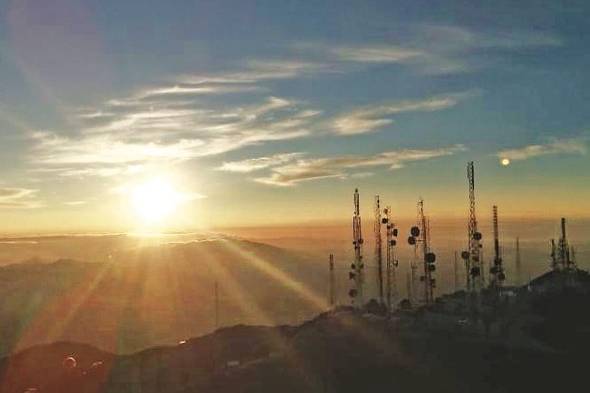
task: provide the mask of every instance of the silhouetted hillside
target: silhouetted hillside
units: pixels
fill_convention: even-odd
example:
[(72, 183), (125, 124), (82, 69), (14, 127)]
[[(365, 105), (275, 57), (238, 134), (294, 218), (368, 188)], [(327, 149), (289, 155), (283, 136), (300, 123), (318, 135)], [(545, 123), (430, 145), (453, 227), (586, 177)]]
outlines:
[[(585, 383), (585, 354), (590, 347), (590, 323), (587, 318), (577, 320), (576, 331), (585, 333), (577, 336), (579, 346), (575, 349), (558, 341), (529, 335), (531, 328), (546, 328), (558, 324), (563, 317), (569, 322), (590, 305), (589, 294), (568, 291), (551, 293), (555, 302), (570, 302), (576, 297), (576, 308), (566, 308), (557, 314), (539, 307), (545, 295), (527, 291), (523, 288), (509, 306), (520, 313), (508, 313), (506, 318), (519, 320), (507, 329), (521, 331), (524, 335), (518, 340), (513, 333), (500, 331), (487, 335), (477, 321), (466, 331), (461, 317), (454, 317), (437, 326), (427, 322), (431, 319), (449, 317), (442, 303), (459, 300), (463, 295), (449, 297), (433, 308), (398, 313), (390, 319), (366, 314), (344, 307), (323, 314), (296, 327), (283, 326), (273, 327), (239, 326), (221, 329), (211, 334), (172, 346), (155, 348), (124, 356), (117, 356), (83, 345), (63, 343), (34, 347), (3, 360), (1, 393), (17, 393), (33, 387), (44, 393), (83, 392), (245, 392), (356, 392), (360, 391), (443, 392), (551, 392)], [(64, 366), (64, 358), (75, 357), (78, 363), (75, 372)]]
[(132, 248), (120, 247), (108, 260), (100, 262), (86, 262), (62, 259), (52, 263), (29, 262), (0, 267), (0, 295), (4, 301), (0, 304), (0, 353), (4, 354), (33, 345), (63, 340), (88, 343), (117, 353), (127, 353), (155, 345), (175, 343), (185, 338), (202, 334), (214, 329), (214, 282), (219, 284), (219, 321), (221, 326), (233, 325), (242, 323), (270, 325), (299, 322), (325, 309), (324, 298), (325, 268), (302, 256), (276, 247), (234, 239), (220, 239), (147, 245)]

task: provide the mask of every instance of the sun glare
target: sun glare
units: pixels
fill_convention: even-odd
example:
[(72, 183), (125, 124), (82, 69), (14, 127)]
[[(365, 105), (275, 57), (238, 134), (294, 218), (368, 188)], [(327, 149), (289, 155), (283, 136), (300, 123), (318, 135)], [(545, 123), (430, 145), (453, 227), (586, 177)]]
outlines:
[(161, 179), (153, 179), (138, 185), (133, 190), (131, 196), (131, 202), (137, 216), (145, 223), (158, 223), (170, 216), (176, 209), (181, 201), (181, 195), (168, 181)]

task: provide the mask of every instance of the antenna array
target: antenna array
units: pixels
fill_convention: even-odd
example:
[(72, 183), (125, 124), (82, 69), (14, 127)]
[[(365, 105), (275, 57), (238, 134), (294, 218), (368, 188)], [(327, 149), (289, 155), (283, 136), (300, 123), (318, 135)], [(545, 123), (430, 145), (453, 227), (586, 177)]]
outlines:
[(363, 239), (362, 236), (361, 222), (359, 196), (358, 189), (355, 189), (353, 201), (354, 209), (352, 224), (353, 235), (354, 257), (354, 261), (351, 265), (351, 270), (349, 273), (349, 277), (354, 283), (353, 287), (349, 291), (349, 296), (351, 297), (353, 305), (360, 307), (363, 307), (363, 302), (364, 266), (362, 252)]
[(498, 217), (498, 210), (496, 204), (493, 207), (493, 224), (494, 246), (494, 256), (493, 265), (490, 269), (490, 286), (495, 287), (500, 287), (505, 279), (505, 273), (503, 268), (503, 264), (499, 240)]
[(377, 194), (374, 201), (374, 225), (375, 247), (375, 260), (377, 268), (377, 284), (379, 300), (381, 305), (385, 304), (384, 303), (383, 262), (382, 258), (383, 254), (382, 249), (381, 222), (381, 215), (380, 200)]
[(475, 205), (475, 181), (474, 164), (472, 160), (467, 167), (467, 174), (469, 190), (469, 198), (470, 206), (469, 211), (468, 234), (468, 250), (462, 252), (462, 257), (465, 261), (467, 270), (467, 290), (474, 292), (479, 292), (483, 286), (481, 251), (481, 244), (482, 234), (478, 232)]
[(434, 299), (434, 289), (436, 285), (436, 280), (432, 277), (436, 268), (435, 263), (436, 259), (436, 255), (430, 251), (429, 244), (429, 225), (427, 219), (424, 214), (424, 201), (420, 199), (417, 206), (418, 210), (418, 218), (417, 226), (411, 227), (410, 235), (407, 242), (415, 247), (416, 254), (420, 242), (421, 247), (424, 272), (420, 279), (423, 284), (424, 290), (424, 297), (423, 301), (427, 304), (433, 303)]
[(392, 311), (393, 307), (393, 300), (397, 295), (397, 285), (396, 270), (398, 266), (398, 261), (395, 256), (395, 247), (397, 243), (398, 230), (391, 218), (391, 207), (387, 206), (383, 211), (384, 215), (382, 219), (382, 224), (386, 225), (386, 302), (388, 311)]

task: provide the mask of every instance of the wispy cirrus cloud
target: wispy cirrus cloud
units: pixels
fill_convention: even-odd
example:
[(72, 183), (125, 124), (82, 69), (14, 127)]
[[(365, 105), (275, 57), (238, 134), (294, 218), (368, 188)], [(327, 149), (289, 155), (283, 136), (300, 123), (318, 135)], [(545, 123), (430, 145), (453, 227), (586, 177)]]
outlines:
[(416, 58), (424, 55), (425, 53), (420, 50), (401, 47), (393, 45), (372, 45), (370, 46), (337, 46), (330, 49), (330, 52), (340, 60), (345, 61), (368, 63), (403, 63), (411, 61)]
[(167, 102), (159, 105), (147, 104), (121, 108), (113, 115), (112, 110), (100, 112), (108, 114), (81, 120), (82, 127), (80, 132), (68, 135), (50, 131), (35, 132), (30, 136), (33, 143), (31, 158), (34, 164), (46, 170), (54, 170), (63, 175), (89, 176), (94, 175), (105, 176), (126, 173), (129, 167), (158, 162), (176, 162), (223, 153), (250, 145), (302, 137), (310, 134), (314, 118), (321, 112), (294, 101), (278, 97), (268, 97), (256, 103), (241, 106), (200, 108), (194, 109), (182, 102)]
[[(244, 63), (239, 70), (179, 76), (168, 82), (138, 89), (126, 96), (108, 99), (96, 107), (71, 110), (70, 123), (76, 126), (77, 130), (41, 131), (30, 134), (33, 144), (31, 158), (37, 169), (63, 176), (115, 176), (128, 173), (129, 169), (158, 162), (178, 162), (222, 153), (261, 143), (299, 138), (310, 134), (316, 117), (322, 112), (301, 102), (273, 96), (260, 96), (268, 90), (258, 84), (264, 81), (295, 78), (330, 69), (324, 63), (281, 60), (251, 60)], [(225, 105), (208, 101), (206, 97), (221, 94), (233, 94), (232, 105)]]
[(341, 135), (352, 135), (368, 133), (393, 123), (391, 116), (402, 113), (409, 112), (426, 112), (442, 110), (455, 106), (458, 102), (460, 97), (459, 95), (448, 95), (428, 98), (422, 100), (404, 101), (365, 107), (356, 109), (340, 115), (333, 119), (332, 126), (334, 132)]
[(35, 197), (39, 190), (11, 187), (0, 188), (0, 208), (13, 209), (27, 209), (40, 207), (42, 204)]
[(255, 83), (268, 80), (289, 79), (316, 74), (319, 72), (334, 72), (334, 65), (326, 62), (310, 61), (275, 59), (268, 59), (264, 60), (256, 59), (246, 61), (241, 70), (237, 71), (223, 72), (204, 75), (194, 75), (181, 78), (184, 82), (197, 84), (206, 83), (235, 84)]
[(544, 144), (533, 144), (514, 149), (508, 149), (499, 151), (496, 154), (499, 159), (508, 159), (512, 161), (520, 161), (540, 156), (564, 154), (577, 154), (582, 155), (587, 153), (588, 149), (586, 139), (582, 138), (571, 138), (567, 139), (556, 139)]
[(275, 186), (293, 186), (301, 182), (329, 178), (339, 178), (343, 179), (353, 176), (371, 176), (366, 172), (353, 172), (357, 169), (365, 169), (375, 167), (387, 167), (392, 170), (404, 167), (407, 163), (426, 160), (452, 155), (465, 149), (464, 145), (454, 145), (448, 147), (433, 149), (407, 149), (385, 152), (373, 155), (350, 155), (321, 158), (298, 159), (286, 164), (273, 167), (269, 175), (255, 178), (255, 181), (263, 184)]
[[(401, 64), (409, 66), (418, 73), (435, 75), (467, 72), (482, 68), (494, 63), (492, 58), (502, 52), (512, 52), (543, 47), (555, 47), (563, 44), (558, 37), (546, 33), (526, 31), (476, 31), (462, 27), (443, 25), (426, 25), (412, 27), (397, 42), (387, 43), (372, 43), (356, 45), (319, 45), (337, 61), (346, 62), (372, 64)], [(481, 54), (485, 49), (485, 57)]]
[(302, 157), (305, 153), (296, 152), (292, 153), (284, 153), (276, 154), (264, 157), (260, 157), (237, 161), (224, 162), (218, 169), (220, 170), (229, 172), (246, 173), (277, 166), (292, 161), (297, 158)]

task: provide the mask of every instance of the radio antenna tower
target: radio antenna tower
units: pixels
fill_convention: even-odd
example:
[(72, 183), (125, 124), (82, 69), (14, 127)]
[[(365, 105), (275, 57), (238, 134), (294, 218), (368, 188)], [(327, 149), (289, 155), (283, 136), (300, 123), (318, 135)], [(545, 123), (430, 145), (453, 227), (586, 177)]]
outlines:
[(551, 267), (553, 270), (557, 270), (559, 269), (558, 265), (557, 254), (557, 250), (556, 246), (555, 239), (551, 239), (550, 241), (551, 247), (551, 251), (550, 255), (551, 261)]
[(516, 285), (520, 285), (522, 281), (522, 274), (521, 257), (520, 246), (519, 237), (516, 237), (516, 251), (515, 260), (516, 280)]
[(351, 270), (348, 277), (354, 281), (354, 287), (349, 291), (349, 295), (352, 299), (352, 303), (358, 307), (363, 307), (363, 301), (364, 267), (362, 252), (363, 239), (362, 236), (359, 196), (358, 189), (355, 189), (353, 202), (354, 206), (354, 210), (352, 222), (354, 254), (354, 261), (351, 266)]
[(467, 290), (474, 292), (479, 292), (483, 286), (481, 251), (481, 244), (482, 234), (478, 232), (475, 205), (475, 183), (474, 164), (472, 160), (467, 167), (467, 174), (469, 189), (469, 199), (470, 203), (468, 229), (468, 250), (463, 252), (462, 256), (466, 263), (468, 273), (467, 276)]
[(381, 215), (380, 200), (378, 195), (376, 195), (374, 201), (374, 225), (375, 247), (375, 260), (377, 268), (377, 285), (380, 305), (384, 305), (383, 264), (382, 255), (383, 257), (382, 248), (381, 223)]
[(334, 307), (335, 303), (335, 277), (334, 272), (335, 268), (334, 259), (334, 255), (330, 253), (329, 258), (329, 304), (331, 308)]
[(424, 286), (424, 301), (427, 305), (433, 303), (434, 299), (434, 289), (436, 284), (435, 280), (432, 276), (435, 269), (435, 264), (436, 258), (435, 254), (430, 251), (429, 244), (429, 225), (424, 214), (424, 201), (420, 199), (417, 206), (418, 210), (418, 218), (417, 226), (411, 227), (410, 235), (408, 239), (408, 243), (414, 246), (416, 251), (420, 242), (421, 246), (424, 272), (420, 279)]
[(566, 231), (566, 219), (561, 217), (561, 236), (558, 243), (557, 250), (557, 264), (560, 269), (564, 270), (575, 269), (575, 264), (570, 256), (570, 248), (567, 240)]
[(219, 282), (215, 281), (214, 286), (214, 298), (215, 318), (215, 329), (216, 331), (219, 327), (219, 294), (218, 283)]
[(498, 218), (498, 209), (495, 204), (493, 207), (493, 224), (494, 246), (494, 256), (493, 265), (490, 269), (490, 286), (495, 287), (500, 287), (505, 279), (505, 273), (503, 267), (503, 263), (499, 239)]
[(397, 296), (397, 283), (396, 270), (398, 266), (398, 261), (395, 257), (395, 247), (397, 243), (398, 230), (391, 218), (391, 207), (387, 206), (384, 210), (384, 216), (381, 221), (386, 227), (386, 301), (388, 310), (391, 312), (393, 308), (393, 298)]
[(454, 290), (456, 293), (459, 289), (460, 285), (459, 273), (458, 260), (458, 252), (454, 250)]

